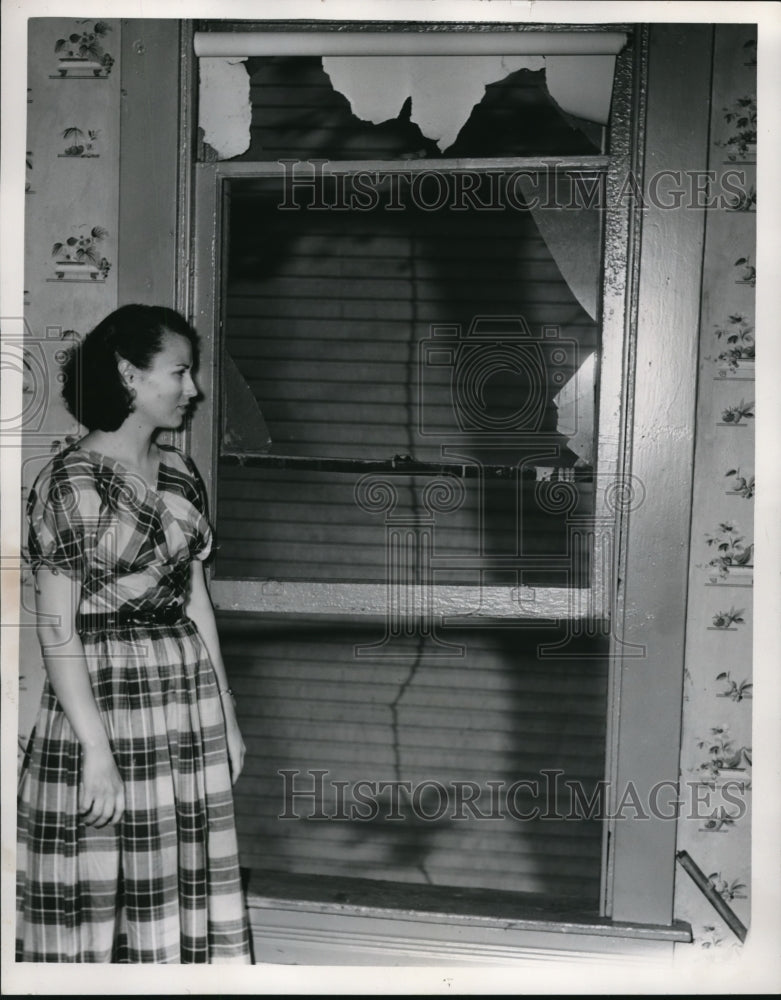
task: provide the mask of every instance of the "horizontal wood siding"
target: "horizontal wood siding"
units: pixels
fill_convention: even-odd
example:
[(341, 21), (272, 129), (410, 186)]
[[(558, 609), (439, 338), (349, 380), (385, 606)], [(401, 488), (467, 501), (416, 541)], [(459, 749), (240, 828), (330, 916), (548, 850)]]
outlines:
[[(571, 813), (573, 800), (567, 782), (576, 782), (589, 796), (603, 775), (606, 681), (604, 650), (598, 643), (571, 645), (589, 656), (576, 660), (539, 659), (537, 645), (561, 640), (561, 630), (489, 629), (442, 633), (443, 640), (461, 647), (462, 655), (433, 655), (443, 650), (413, 637), (385, 648), (386, 657), (361, 657), (354, 647), (382, 639), (383, 625), (311, 620), (238, 622), (221, 617), (223, 648), (248, 750), (244, 773), (235, 789), (243, 865), (257, 869), (544, 893), (597, 906), (602, 828), (598, 818), (520, 819), (512, 815), (498, 790), (492, 806), (490, 780), (505, 788), (522, 779), (539, 782), (539, 795), (516, 789), (514, 811)], [(428, 819), (416, 815), (402, 791), (398, 808), (404, 818), (390, 819), (390, 795), (375, 790), (376, 818), (350, 791), (360, 781), (405, 781), (429, 789), (419, 800)], [(485, 819), (457, 806), (456, 783), (474, 781), (480, 790), (476, 806)], [(314, 794), (292, 800), (299, 818), (278, 818), (286, 811), (284, 769), (298, 771), (287, 787)], [(339, 819), (333, 782), (348, 782), (342, 805), (351, 819)], [(311, 770), (325, 770), (321, 796)], [(545, 791), (557, 781), (557, 806)], [(445, 797), (432, 785), (435, 781), (445, 789)], [(435, 816), (445, 802), (448, 814)]]

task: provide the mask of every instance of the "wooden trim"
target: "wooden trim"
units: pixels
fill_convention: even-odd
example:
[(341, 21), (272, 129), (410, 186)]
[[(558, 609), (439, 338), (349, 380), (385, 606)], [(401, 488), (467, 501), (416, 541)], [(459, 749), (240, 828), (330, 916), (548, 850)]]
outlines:
[(177, 193), (177, 253), (176, 298), (177, 309), (192, 321), (192, 285), (190, 269), (192, 260), (194, 191), (193, 176), (193, 152), (195, 148), (196, 114), (196, 88), (197, 64), (192, 52), (192, 22), (182, 21), (179, 42), (179, 71), (180, 113), (178, 126), (178, 143), (179, 165)]
[(489, 928), (590, 935), (598, 937), (623, 937), (628, 939), (691, 942), (691, 928), (686, 922), (677, 921), (671, 926), (640, 923), (617, 922), (574, 907), (571, 900), (551, 898), (545, 894), (458, 888), (443, 886), (322, 875), (314, 876), (255, 869), (248, 872), (248, 903), (250, 907), (266, 907), (326, 914), (353, 914), (400, 920), (412, 918), (421, 923), (436, 923)]
[[(620, 640), (642, 648), (644, 656), (617, 657), (613, 703), (615, 737), (611, 813), (630, 783), (640, 802), (647, 802), (654, 786), (664, 781), (673, 783), (659, 800), (659, 812), (672, 810), (679, 773), (680, 733), (692, 480), (700, 293), (705, 211), (685, 205), (675, 212), (649, 205), (643, 214), (634, 370), (636, 385), (628, 454), (632, 475), (646, 487), (646, 500), (628, 515)], [(710, 90), (712, 27), (705, 25), (659, 25), (650, 28), (645, 175), (656, 169), (698, 170), (706, 167)], [(612, 918), (620, 920), (643, 920), (663, 924), (672, 922), (676, 837), (676, 820), (650, 815), (648, 819), (615, 820), (612, 825)]]
[[(175, 308), (194, 325), (191, 300), (192, 284), (190, 269), (193, 255), (193, 150), (195, 146), (194, 136), (196, 127), (196, 61), (192, 51), (192, 21), (181, 21), (179, 37), (179, 77), (180, 111), (178, 127), (178, 168), (176, 197), (177, 201), (175, 298)], [(189, 418), (182, 428), (172, 435), (174, 444), (188, 452), (192, 452), (192, 427)]]
[(602, 608), (596, 604), (597, 596), (591, 589), (442, 586), (398, 586), (389, 591), (389, 584), (316, 583), (269, 580), (229, 580), (214, 578), (210, 584), (211, 595), (217, 611), (266, 614), (306, 614), (387, 617), (395, 607), (400, 620), (429, 615), (444, 619), (447, 624), (486, 624), (486, 620), (494, 619), (551, 621), (565, 619), (585, 621), (602, 618)]
[(213, 165), (202, 165), (195, 167), (194, 198), (194, 230), (192, 284), (192, 314), (194, 324), (199, 334), (201, 349), (198, 380), (204, 402), (196, 410), (192, 423), (192, 441), (191, 452), (204, 480), (212, 511), (216, 509), (216, 428), (219, 415), (218, 379), (216, 370), (221, 319), (219, 308), (221, 288), (215, 287), (216, 279), (221, 273), (221, 247), (219, 237), (222, 226), (222, 184), (218, 183)]
[[(603, 319), (601, 368), (598, 383), (599, 400), (598, 439), (600, 444), (595, 491), (596, 510), (605, 517), (609, 510), (608, 491), (621, 489), (622, 482), (631, 488), (630, 450), (627, 443), (631, 431), (634, 397), (634, 338), (636, 329), (637, 283), (639, 268), (639, 237), (643, 211), (635, 204), (630, 210), (607, 212), (605, 226), (602, 315)], [(611, 136), (612, 168), (608, 176), (609, 202), (615, 200), (629, 176), (642, 177), (647, 65), (647, 29), (635, 33), (633, 48), (622, 53), (617, 59), (613, 100)], [(627, 505), (619, 503), (613, 512), (612, 561), (602, 587), (607, 583), (606, 598), (613, 622), (609, 652), (609, 675), (605, 763), (605, 777), (612, 789), (615, 785), (618, 763), (618, 735), (621, 709), (619, 667), (623, 651), (617, 623), (622, 622), (626, 560)], [(608, 819), (603, 825), (603, 850), (601, 912), (608, 917), (612, 912), (613, 886), (613, 825)]]
[(231, 21), (210, 19), (202, 19), (195, 23), (198, 31), (269, 32), (284, 32), (319, 33), (324, 31), (345, 32), (443, 33), (468, 32), (475, 34), (505, 32), (559, 32), (598, 33), (613, 32), (630, 33), (635, 26), (632, 22), (598, 23), (533, 23), (522, 21), (429, 21), (373, 19), (368, 11), (362, 20), (335, 20), (324, 17), (293, 20), (284, 19), (242, 20)]
[(117, 265), (119, 305), (136, 302), (177, 307), (177, 253), (179, 165), (180, 90), (178, 61), (173, 55), (179, 51), (179, 22), (156, 19), (122, 19), (121, 76), (118, 258)]
[(603, 968), (613, 962), (625, 966), (634, 962), (647, 971), (649, 962), (666, 968), (673, 957), (674, 942), (634, 939), (618, 935), (608, 936), (566, 933), (563, 929), (536, 930), (459, 926), (422, 921), (411, 912), (406, 920), (396, 920), (374, 915), (349, 913), (325, 914), (279, 906), (258, 905), (251, 899), (248, 907), (256, 963), (284, 965), (395, 966), (437, 966), (456, 967), (495, 966), (528, 966), (528, 962), (587, 963)]
[[(316, 164), (324, 176), (352, 173), (367, 170), (381, 174), (395, 173), (414, 174), (431, 172), (488, 171), (495, 170), (529, 172), (560, 169), (564, 172), (588, 172), (603, 173), (607, 171), (610, 163), (610, 157), (598, 155), (563, 156), (464, 158), (376, 160), (341, 160), (335, 161), (312, 158), (295, 162), (305, 165)], [(218, 161), (198, 166), (212, 169), (216, 183), (226, 180), (286, 175), (286, 168), (283, 164), (291, 160), (270, 161)]]
[(670, 961), (674, 944), (691, 942), (691, 929), (680, 921), (671, 926), (618, 923), (534, 899), (526, 901), (521, 894), (484, 891), (468, 892), (438, 887), (327, 877), (292, 876), (253, 871), (250, 876), (247, 900), (256, 963), (343, 965), (510, 965), (531, 960), (555, 961)]

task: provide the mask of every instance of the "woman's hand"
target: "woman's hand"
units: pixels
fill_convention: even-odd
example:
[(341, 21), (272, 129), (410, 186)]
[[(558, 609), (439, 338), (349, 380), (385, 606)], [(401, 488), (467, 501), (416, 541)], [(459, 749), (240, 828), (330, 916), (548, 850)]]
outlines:
[(246, 749), (237, 721), (232, 699), (229, 695), (222, 698), (225, 721), (227, 746), (230, 764), (232, 784), (235, 784), (243, 768)]
[(80, 603), (81, 585), (79, 577), (41, 567), (36, 574), (36, 592), (37, 630), (48, 678), (75, 736), (82, 746), (81, 775), (78, 806), (80, 817), (90, 826), (100, 827), (120, 822), (125, 808), (124, 786), (112, 754), (102, 716), (95, 700), (82, 643), (76, 627), (76, 613)]
[(82, 773), (79, 795), (79, 810), (81, 817), (86, 824), (99, 828), (109, 825), (115, 825), (121, 820), (125, 807), (124, 785), (108, 744), (95, 747), (86, 747), (83, 752)]
[(227, 686), (227, 677), (220, 649), (219, 638), (212, 605), (206, 586), (202, 562), (196, 559), (191, 562), (190, 592), (186, 607), (186, 613), (195, 623), (215, 671), (215, 679), (220, 695), (226, 729), (226, 737), (232, 784), (236, 782), (242, 770), (246, 749), (237, 721), (234, 700)]

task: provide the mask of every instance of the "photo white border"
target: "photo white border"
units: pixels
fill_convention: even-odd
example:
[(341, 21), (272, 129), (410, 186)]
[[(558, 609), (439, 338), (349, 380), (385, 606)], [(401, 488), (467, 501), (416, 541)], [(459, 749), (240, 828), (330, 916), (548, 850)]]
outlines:
[[(566, 22), (759, 23), (758, 90), (760, 133), (757, 189), (761, 223), (757, 233), (757, 326), (763, 363), (757, 369), (757, 413), (754, 622), (755, 668), (751, 932), (743, 950), (725, 960), (714, 952), (679, 955), (671, 967), (583, 963), (534, 961), (508, 969), (424, 967), (389, 968), (261, 965), (240, 969), (223, 966), (126, 966), (16, 965), (13, 958), (16, 750), (18, 575), (8, 569), (0, 575), (2, 587), (2, 709), (0, 735), (2, 767), (2, 992), (61, 995), (222, 994), (370, 994), (447, 993), (556, 994), (773, 993), (781, 989), (781, 792), (781, 540), (779, 529), (781, 506), (781, 385), (781, 334), (777, 332), (781, 310), (781, 207), (777, 102), (781, 89), (781, 7), (773, 3), (739, 2), (686, 3), (638, 2), (631, 3), (486, 0), (160, 0), (153, 5), (139, 1), (5, 0), (2, 7), (0, 198), (0, 330), (6, 332), (23, 317), (25, 97), (27, 19), (32, 17), (185, 18), (425, 21)], [(21, 525), (19, 441), (6, 435), (0, 455), (2, 567), (11, 567), (18, 554)], [(21, 413), (21, 378), (3, 367), (0, 415)]]

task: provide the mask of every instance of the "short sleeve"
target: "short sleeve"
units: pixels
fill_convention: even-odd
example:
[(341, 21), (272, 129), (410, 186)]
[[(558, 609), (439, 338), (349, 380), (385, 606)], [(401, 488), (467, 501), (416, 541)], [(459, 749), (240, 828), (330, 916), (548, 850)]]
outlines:
[(204, 561), (210, 556), (213, 548), (213, 533), (208, 514), (208, 498), (206, 488), (202, 478), (193, 460), (187, 455), (182, 454), (191, 477), (194, 491), (193, 504), (199, 515), (197, 528), (191, 549), (192, 557)]
[(80, 575), (84, 561), (87, 530), (92, 505), (89, 501), (94, 494), (94, 485), (89, 477), (72, 470), (62, 461), (56, 460), (42, 471), (29, 494), (27, 504), (28, 536), (28, 553), (32, 571), (36, 572), (43, 566), (56, 572), (61, 571), (71, 575)]

